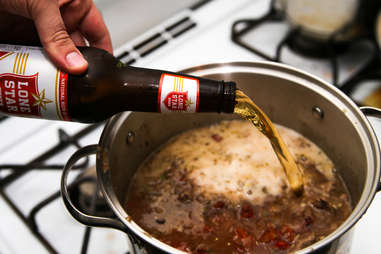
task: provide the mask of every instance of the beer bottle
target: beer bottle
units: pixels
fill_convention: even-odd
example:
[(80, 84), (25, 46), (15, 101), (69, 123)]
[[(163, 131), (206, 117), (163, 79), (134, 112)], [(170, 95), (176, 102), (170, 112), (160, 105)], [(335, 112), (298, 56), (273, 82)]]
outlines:
[(113, 56), (104, 50), (88, 47), (79, 48), (89, 65), (88, 70), (82, 75), (71, 75), (60, 71), (50, 62), (42, 48), (7, 45), (0, 45), (0, 113), (9, 115), (89, 123), (105, 120), (115, 114), (123, 111), (168, 112), (221, 112), (230, 113), (234, 112), (236, 85), (232, 82), (218, 81), (164, 71), (126, 66)]

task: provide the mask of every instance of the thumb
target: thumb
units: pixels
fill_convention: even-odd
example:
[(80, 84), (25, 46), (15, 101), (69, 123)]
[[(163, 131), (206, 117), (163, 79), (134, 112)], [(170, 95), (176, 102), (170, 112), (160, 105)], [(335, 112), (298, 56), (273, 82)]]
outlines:
[(57, 1), (33, 1), (36, 3), (30, 11), (30, 13), (37, 29), (42, 45), (52, 61), (63, 71), (73, 74), (81, 74), (87, 69), (88, 65), (87, 61), (84, 58), (71, 39), (66, 29), (60, 13), (59, 6)]

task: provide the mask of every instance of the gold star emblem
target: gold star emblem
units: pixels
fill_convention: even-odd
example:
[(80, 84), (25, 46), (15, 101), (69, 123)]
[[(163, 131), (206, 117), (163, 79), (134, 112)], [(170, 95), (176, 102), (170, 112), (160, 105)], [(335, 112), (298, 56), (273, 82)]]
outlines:
[(47, 110), (46, 105), (46, 104), (54, 102), (50, 100), (45, 98), (45, 90), (44, 88), (41, 92), (40, 96), (37, 95), (32, 93), (32, 95), (35, 100), (34, 104), (32, 105), (34, 106), (38, 106), (45, 110)]
[(185, 101), (186, 108), (187, 107), (188, 107), (193, 104), (195, 104), (190, 100), (191, 99)]

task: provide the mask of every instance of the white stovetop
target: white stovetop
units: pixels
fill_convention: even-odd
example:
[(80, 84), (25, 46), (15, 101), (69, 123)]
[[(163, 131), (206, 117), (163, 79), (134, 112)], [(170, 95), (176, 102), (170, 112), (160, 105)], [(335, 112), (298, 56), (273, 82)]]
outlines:
[[(197, 24), (196, 28), (175, 39), (157, 51), (137, 61), (134, 65), (176, 71), (198, 65), (221, 62), (262, 60), (257, 56), (232, 43), (230, 39), (230, 29), (233, 22), (238, 19), (257, 17), (265, 13), (269, 5), (269, 0), (215, 0), (193, 13), (188, 10), (181, 12), (178, 16), (189, 14)], [(0, 133), (2, 133), (2, 143), (0, 143), (0, 163), (21, 163), (29, 161), (37, 155), (40, 150), (44, 150), (54, 145), (56, 139), (56, 132), (58, 127), (64, 128), (70, 134), (86, 126), (81, 124), (52, 122), (29, 119), (11, 119), (5, 124), (0, 124)], [(74, 220), (68, 213), (60, 200), (53, 203), (37, 217), (41, 225), (41, 232), (48, 234), (48, 238), (61, 253), (79, 253), (84, 227)], [(46, 251), (12, 212), (6, 203), (0, 198), (0, 254), (39, 253), (48, 253)], [(59, 188), (60, 172), (44, 173), (45, 174), (29, 173), (6, 190), (26, 214), (34, 204)], [(357, 224), (351, 254), (365, 253), (370, 254), (381, 254), (381, 246), (379, 242), (381, 234), (381, 193), (378, 193), (367, 212)], [(88, 253), (125, 253), (127, 245), (124, 234), (114, 230), (102, 229), (97, 229), (93, 231)], [(166, 23), (165, 21), (138, 38), (129, 42), (115, 50), (116, 55), (156, 31), (161, 31)], [(80, 142), (83, 145), (98, 143), (101, 128)], [(65, 162), (75, 149), (71, 148), (53, 161)], [(374, 124), (381, 133), (381, 121)], [(22, 145), (21, 151), (15, 144)], [(124, 23), (127, 17), (121, 17)], [(6, 148), (3, 144), (10, 144)], [(107, 16), (103, 17), (108, 20)]]

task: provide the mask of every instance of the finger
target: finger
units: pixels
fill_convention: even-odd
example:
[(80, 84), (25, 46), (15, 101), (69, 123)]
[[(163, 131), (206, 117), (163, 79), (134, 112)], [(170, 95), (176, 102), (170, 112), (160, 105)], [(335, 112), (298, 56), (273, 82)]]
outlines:
[[(62, 7), (60, 9), (63, 20), (67, 30), (70, 33), (77, 30), (79, 25), (83, 19), (89, 11), (92, 5), (92, 1), (90, 0), (62, 0), (60, 1), (63, 2), (58, 4)], [(60, 4), (65, 3), (62, 5)]]
[(80, 25), (79, 24), (79, 29), (83, 35), (88, 41), (91, 46), (104, 49), (110, 53), (113, 51), (112, 46), (110, 35), (108, 30), (106, 26), (100, 13), (93, 3), (86, 16), (83, 19)]
[(58, 3), (60, 7), (73, 1), (74, 0), (58, 0)]
[(84, 72), (87, 68), (88, 64), (74, 44), (66, 30), (65, 26), (63, 22), (57, 1), (42, 1), (36, 0), (31, 10), (31, 15), (39, 34), (41, 42), (52, 61), (60, 68), (64, 71), (74, 74), (79, 74)]
[(84, 39), (82, 34), (78, 31), (74, 31), (74, 32), (70, 34), (70, 36), (72, 40), (76, 46), (86, 46), (86, 42), (85, 39)]

